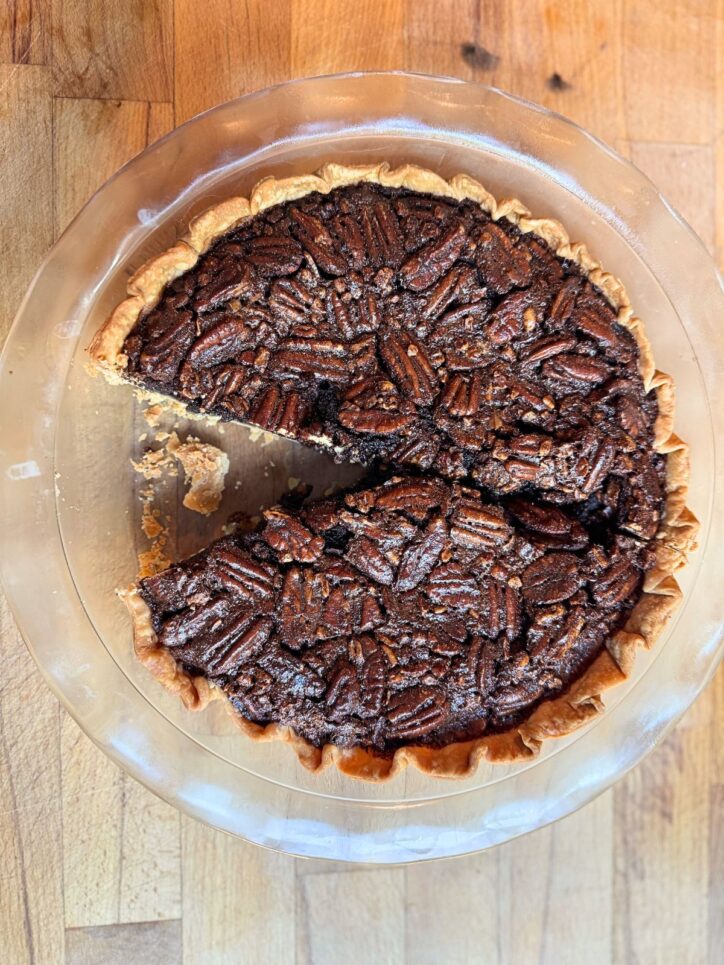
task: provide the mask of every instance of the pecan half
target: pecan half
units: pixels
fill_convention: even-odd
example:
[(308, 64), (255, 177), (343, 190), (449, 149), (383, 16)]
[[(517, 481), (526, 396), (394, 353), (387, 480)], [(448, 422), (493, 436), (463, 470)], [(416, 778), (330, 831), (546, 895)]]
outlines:
[(640, 581), (640, 574), (627, 560), (619, 560), (606, 569), (602, 575), (597, 579), (592, 589), (593, 598), (598, 604), (607, 607), (617, 607), (631, 596), (638, 586)]
[(425, 534), (418, 540), (410, 544), (405, 550), (399, 564), (395, 586), (398, 591), (408, 591), (418, 586), (427, 576), (435, 565), (445, 544), (447, 535), (444, 523), (439, 520), (432, 523)]
[(255, 329), (246, 325), (242, 319), (230, 317), (224, 319), (212, 327), (195, 341), (187, 355), (187, 361), (195, 368), (205, 367), (218, 364), (236, 357), (245, 350), (255, 348), (262, 335)]
[(233, 673), (244, 663), (258, 656), (269, 639), (273, 628), (273, 621), (269, 618), (263, 618), (250, 622), (243, 616), (226, 632), (224, 639), (224, 646), (232, 640), (231, 644), (220, 659), (213, 664), (212, 671), (214, 675), (223, 675)]
[(404, 249), (403, 240), (397, 216), (388, 201), (381, 200), (369, 207), (365, 207), (362, 211), (362, 230), (365, 246), (365, 251), (370, 262), (374, 267), (382, 264), (398, 266), (404, 255)]
[(532, 563), (521, 574), (523, 586), (522, 592), (528, 604), (545, 605), (567, 600), (583, 585), (584, 580), (579, 568), (579, 560), (569, 552), (551, 552)]
[(285, 236), (263, 235), (250, 239), (247, 245), (247, 261), (252, 264), (262, 276), (277, 276), (293, 274), (300, 267), (303, 257), (303, 251), (299, 244), (292, 238)]
[(285, 562), (297, 561), (308, 563), (319, 558), (324, 547), (324, 540), (320, 537), (315, 535), (297, 519), (280, 509), (270, 509), (264, 511), (263, 515), (266, 521), (266, 526), (263, 531), (262, 535), (265, 541), (277, 552), (280, 561)]
[(380, 354), (394, 381), (405, 394), (421, 405), (432, 405), (438, 391), (438, 377), (432, 365), (426, 349), (422, 343), (408, 332), (403, 330), (397, 331), (389, 329), (380, 335), (379, 348)]
[(427, 687), (419, 686), (406, 689), (393, 695), (390, 699), (386, 712), (391, 737), (400, 740), (409, 740), (421, 737), (442, 724), (448, 715), (443, 696), (440, 692)]
[(403, 284), (413, 291), (418, 292), (428, 288), (451, 268), (462, 252), (466, 242), (466, 233), (463, 223), (451, 225), (437, 238), (427, 244), (403, 263), (400, 274)]
[(346, 259), (337, 248), (331, 235), (324, 224), (320, 219), (293, 206), (290, 210), (290, 216), (295, 226), (296, 237), (321, 270), (335, 276), (344, 274), (348, 267)]
[(474, 415), (480, 408), (483, 396), (483, 388), (482, 375), (480, 371), (474, 371), (470, 377), (466, 378), (458, 373), (453, 374), (448, 380), (441, 395), (440, 404), (446, 408), (452, 416), (461, 417)]
[(209, 283), (200, 289), (193, 299), (193, 306), (196, 311), (203, 312), (221, 303), (244, 294), (252, 289), (254, 278), (254, 272), (251, 266), (245, 262), (238, 262), (228, 259)]
[(295, 390), (284, 394), (278, 386), (271, 385), (261, 393), (255, 401), (249, 412), (249, 420), (269, 431), (279, 431), (291, 434), (298, 428), (303, 419), (305, 407), (301, 397)]
[(537, 504), (521, 498), (517, 497), (508, 502), (507, 507), (517, 519), (529, 530), (539, 535), (551, 538), (555, 544), (567, 549), (579, 549), (585, 547), (588, 543), (588, 536), (583, 526), (560, 509), (553, 506), (541, 503)]
[(587, 356), (563, 353), (557, 355), (555, 362), (551, 361), (544, 362), (542, 370), (547, 377), (557, 381), (579, 382), (588, 385), (597, 385), (606, 380), (611, 374), (611, 366), (603, 361)]
[(529, 257), (524, 248), (519, 248), (502, 228), (491, 222), (483, 227), (480, 233), (475, 255), (484, 282), (495, 294), (503, 294), (515, 287), (525, 287), (531, 280), (531, 267)]
[(380, 549), (368, 537), (357, 537), (349, 543), (345, 557), (355, 568), (375, 582), (388, 586), (394, 582), (394, 569)]
[(489, 548), (503, 544), (510, 538), (512, 531), (504, 516), (502, 510), (494, 506), (483, 506), (471, 500), (460, 500), (451, 517), (451, 524), (450, 535), (454, 542), (473, 548)]
[(270, 599), (274, 587), (274, 571), (272, 567), (254, 560), (249, 555), (240, 553), (236, 548), (220, 546), (210, 558), (213, 576), (221, 588), (248, 601), (255, 599)]
[(427, 517), (432, 509), (439, 508), (445, 510), (449, 499), (449, 493), (447, 488), (439, 479), (412, 478), (394, 479), (382, 487), (375, 499), (375, 505), (380, 509), (402, 511), (418, 522), (423, 522)]
[(479, 607), (481, 600), (480, 591), (475, 580), (460, 563), (451, 562), (437, 566), (427, 579), (425, 587), (425, 591), (433, 603), (464, 610)]

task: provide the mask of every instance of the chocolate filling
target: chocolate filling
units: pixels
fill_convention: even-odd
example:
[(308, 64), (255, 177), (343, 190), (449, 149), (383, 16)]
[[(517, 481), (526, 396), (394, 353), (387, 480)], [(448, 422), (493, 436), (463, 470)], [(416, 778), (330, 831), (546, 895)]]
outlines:
[(273, 509), (258, 532), (225, 538), (194, 558), (140, 584), (161, 641), (183, 664), (219, 682), (246, 718), (288, 724), (314, 744), (366, 745), (384, 752), (410, 741), (437, 745), (509, 727), (581, 674), (637, 601), (663, 510), (664, 458), (652, 450), (657, 401), (642, 385), (637, 345), (604, 298), (573, 263), (559, 259), (540, 238), (487, 216), (477, 205), (363, 183), (270, 208), (221, 238), (193, 269), (168, 286), (158, 306), (139, 321), (124, 343), (129, 378), (202, 411), (276, 431), (369, 467), (371, 476), (360, 490), (289, 513)]

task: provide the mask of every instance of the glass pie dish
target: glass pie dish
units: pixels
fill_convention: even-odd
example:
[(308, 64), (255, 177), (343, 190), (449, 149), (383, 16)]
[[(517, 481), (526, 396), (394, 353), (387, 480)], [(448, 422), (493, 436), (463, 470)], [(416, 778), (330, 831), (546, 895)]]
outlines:
[[(163, 798), (207, 823), (268, 847), (300, 855), (379, 863), (430, 859), (481, 850), (541, 826), (585, 804), (638, 762), (692, 702), (715, 668), (722, 638), (716, 578), (722, 534), (721, 463), (714, 444), (721, 431), (721, 349), (715, 330), (723, 299), (716, 271), (701, 243), (640, 172), (567, 120), (495, 90), (452, 80), (394, 73), (346, 75), (293, 82), (225, 104), (188, 122), (129, 163), (92, 198), (51, 251), (24, 300), (2, 358), (2, 579), (22, 633), (49, 684), (81, 727), (122, 767)], [(539, 217), (553, 216), (624, 282), (637, 312), (644, 318), (658, 366), (674, 376), (679, 397), (675, 430), (691, 445), (690, 506), (702, 523), (699, 549), (679, 576), (685, 601), (650, 653), (640, 653), (631, 679), (606, 695), (607, 712), (574, 735), (545, 744), (540, 757), (524, 764), (482, 765), (466, 780), (445, 782), (410, 769), (387, 784), (362, 784), (331, 769), (321, 774), (307, 773), (287, 747), (243, 739), (219, 703), (193, 716), (157, 684), (132, 655), (130, 622), (114, 591), (134, 580), (138, 552), (148, 548), (140, 527), (146, 481), (132, 468), (154, 437), (132, 392), (89, 377), (84, 363), (90, 338), (122, 295), (127, 276), (148, 258), (168, 247), (193, 216), (227, 196), (246, 193), (261, 176), (310, 172), (329, 159), (350, 163), (366, 161), (414, 162), (448, 177), (462, 170), (477, 178), (497, 197), (516, 195)], [(160, 428), (220, 445), (229, 455), (232, 466), (220, 512), (205, 520), (182, 508), (183, 486), (177, 476), (155, 481), (152, 503), (169, 527), (168, 556), (184, 558), (220, 534), (225, 517), (238, 510), (253, 513), (277, 500), (293, 478), (314, 484), (316, 494), (360, 474), (280, 437), (271, 441), (238, 425), (206, 426), (164, 413)]]

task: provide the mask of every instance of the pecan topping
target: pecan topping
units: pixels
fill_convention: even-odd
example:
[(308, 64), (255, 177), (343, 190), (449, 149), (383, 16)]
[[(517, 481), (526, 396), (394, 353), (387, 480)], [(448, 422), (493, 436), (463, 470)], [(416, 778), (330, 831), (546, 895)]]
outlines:
[(187, 354), (187, 360), (195, 369), (218, 364), (234, 358), (244, 351), (256, 347), (258, 335), (240, 319), (234, 318), (228, 318), (221, 321), (196, 340)]
[(425, 579), (435, 565), (446, 542), (446, 532), (443, 525), (432, 525), (427, 533), (417, 541), (408, 545), (401, 558), (398, 570), (395, 586), (399, 591), (407, 591), (415, 588)]
[(609, 607), (617, 606), (624, 600), (629, 597), (636, 588), (640, 580), (640, 574), (625, 560), (621, 560), (609, 566), (598, 579), (592, 590), (592, 594), (595, 601), (602, 606)]
[[(251, 659), (260, 652), (269, 638), (272, 630), (272, 619), (264, 618), (254, 621), (249, 625), (242, 624), (241, 632), (235, 639), (220, 661), (214, 664), (213, 671), (216, 674), (224, 675), (237, 671), (241, 664)], [(235, 626), (233, 631), (234, 635), (239, 628)], [(227, 640), (232, 637), (229, 633)]]
[(374, 542), (365, 537), (357, 537), (350, 543), (346, 555), (347, 560), (362, 573), (367, 576), (375, 582), (385, 585), (390, 585), (394, 578), (394, 571), (390, 563)]
[(521, 336), (527, 328), (534, 328), (537, 322), (542, 316), (543, 307), (541, 298), (535, 293), (530, 291), (514, 292), (505, 297), (498, 305), (490, 317), (490, 323), (488, 327), (488, 337), (494, 345), (502, 345)]
[(250, 265), (244, 262), (236, 263), (231, 259), (227, 259), (226, 262), (212, 282), (207, 285), (198, 292), (193, 301), (193, 307), (198, 312), (203, 312), (220, 303), (226, 302), (251, 290), (253, 285), (254, 273)]
[(297, 429), (302, 421), (304, 408), (301, 396), (295, 390), (284, 394), (277, 386), (272, 385), (259, 395), (250, 411), (250, 416), (253, 421), (263, 428), (270, 431), (279, 431), (291, 434)]
[[(638, 377), (636, 344), (600, 293), (572, 265), (560, 261), (535, 234), (522, 235), (504, 218), (495, 222), (474, 204), (422, 197), (403, 190), (362, 184), (292, 201), (260, 213), (219, 240), (191, 271), (169, 285), (159, 304), (140, 321), (125, 343), (129, 376), (221, 418), (243, 420), (323, 446), (334, 445), (337, 458), (365, 463), (377, 457), (456, 479), (471, 478), (497, 496), (528, 488), (561, 489), (566, 500), (585, 500), (604, 488), (612, 473), (631, 474), (611, 453), (646, 450), (656, 416)], [(533, 456), (515, 451), (517, 435), (525, 435), (527, 425), (555, 438), (552, 453)], [(625, 506), (616, 510), (633, 532), (647, 532), (651, 524)], [(592, 432), (615, 448), (577, 444)]]
[(537, 704), (571, 685), (627, 619), (641, 592), (664, 509), (666, 462), (652, 449), (658, 403), (641, 382), (638, 347), (603, 295), (573, 263), (560, 258), (534, 233), (522, 233), (504, 217), (495, 221), (476, 204), (362, 183), (278, 204), (240, 223), (210, 247), (193, 268), (167, 285), (156, 305), (140, 318), (123, 345), (130, 380), (223, 419), (248, 422), (333, 452), (340, 461), (361, 463), (370, 473), (357, 488), (314, 503), (290, 500), (265, 512), (259, 524), (224, 537), (196, 556), (140, 584), (159, 642), (187, 672), (206, 675), (248, 720), (289, 727), (316, 746), (366, 747), (388, 755), (406, 741), (433, 747), (506, 729), (525, 719)]
[(536, 504), (520, 498), (515, 498), (508, 503), (508, 507), (517, 519), (529, 530), (540, 536), (546, 537), (555, 545), (570, 549), (579, 549), (587, 545), (588, 539), (585, 529), (574, 519), (561, 510), (553, 506), (544, 504)]
[(433, 508), (446, 508), (449, 501), (449, 490), (439, 480), (413, 477), (402, 479), (394, 479), (383, 487), (375, 501), (375, 506), (380, 509), (401, 511), (418, 522), (424, 521)]
[(267, 565), (256, 561), (247, 554), (240, 553), (230, 547), (220, 547), (216, 553), (210, 555), (210, 561), (213, 574), (223, 589), (248, 601), (255, 599), (269, 599), (274, 588), (274, 570)]

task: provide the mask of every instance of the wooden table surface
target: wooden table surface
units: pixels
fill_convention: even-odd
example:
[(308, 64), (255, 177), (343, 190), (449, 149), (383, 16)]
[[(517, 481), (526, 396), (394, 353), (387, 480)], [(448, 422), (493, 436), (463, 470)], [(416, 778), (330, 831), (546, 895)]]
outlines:
[[(573, 817), (489, 853), (438, 865), (372, 870), (285, 858), (223, 836), (179, 815), (119, 771), (85, 737), (45, 688), (5, 608), (0, 617), (0, 962), (15, 963), (334, 963), (677, 963), (721, 962), (724, 954), (724, 675), (720, 674), (668, 739), (628, 778)], [(712, 250), (724, 251), (724, 94), (714, 79), (723, 75), (724, 14), (720, 0), (604, 0), (597, 2), (456, 0), (3, 0), (0, 11), (0, 246), (2, 257), (1, 337), (45, 251), (92, 192), (127, 159), (174, 126), (217, 102), (291, 77), (354, 69), (404, 68), (491, 83), (569, 115), (634, 161), (656, 181)]]

